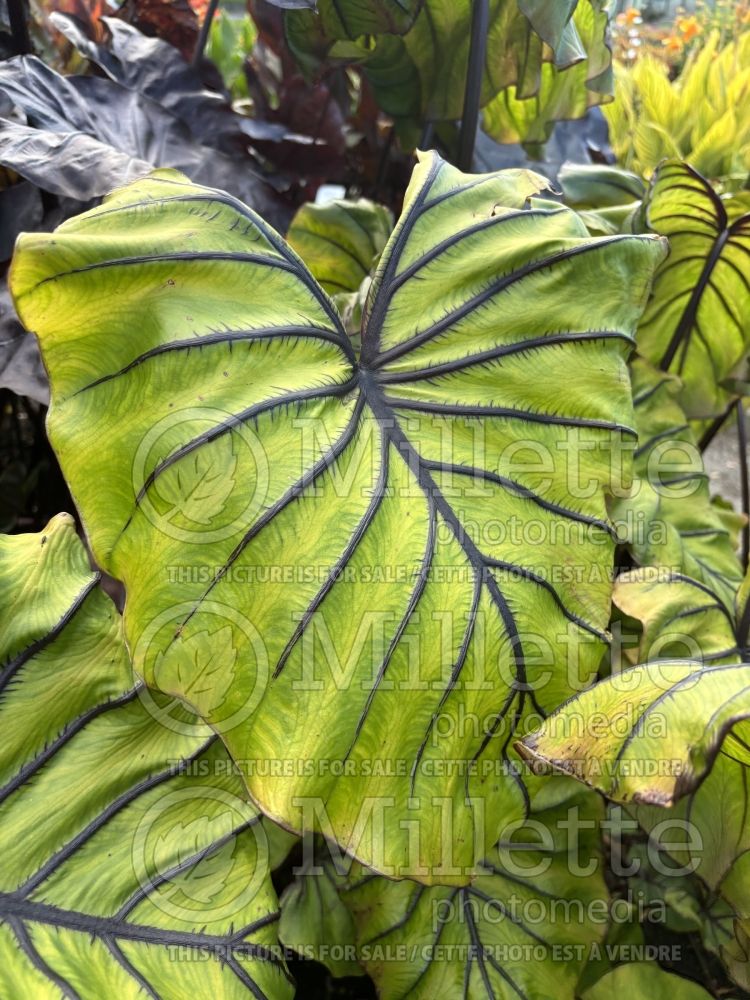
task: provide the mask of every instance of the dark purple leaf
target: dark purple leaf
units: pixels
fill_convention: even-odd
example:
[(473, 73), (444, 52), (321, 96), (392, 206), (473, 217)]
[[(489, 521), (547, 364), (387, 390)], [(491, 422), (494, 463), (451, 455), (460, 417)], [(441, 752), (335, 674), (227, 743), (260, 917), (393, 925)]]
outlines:
[(250, 204), (275, 225), (283, 228), (289, 215), (275, 193), (256, 172), (249, 157), (230, 157), (198, 142), (183, 123), (143, 95), (123, 88), (108, 79), (92, 77), (62, 77), (35, 57), (19, 57), (0, 63), (0, 90), (24, 112), (33, 129), (5, 121), (0, 132), (1, 161), (43, 189), (83, 200), (98, 197), (157, 166), (178, 168), (196, 182), (221, 187)]

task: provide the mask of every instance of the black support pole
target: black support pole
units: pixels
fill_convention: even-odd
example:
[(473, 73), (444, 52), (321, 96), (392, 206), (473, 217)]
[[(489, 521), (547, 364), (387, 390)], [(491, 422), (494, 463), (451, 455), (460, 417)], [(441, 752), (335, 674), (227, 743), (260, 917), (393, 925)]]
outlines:
[(20, 55), (25, 55), (33, 53), (28, 25), (27, 9), (25, 0), (7, 0), (7, 6), (9, 23), (16, 53)]
[(482, 83), (487, 46), (487, 39), (489, 27), (489, 0), (473, 0), (470, 46), (469, 50), (463, 109), (459, 140), (458, 167), (465, 172), (471, 169), (478, 126)]
[(724, 413), (715, 418), (701, 438), (698, 445), (700, 451), (704, 452), (714, 439), (716, 435), (728, 419), (734, 408), (733, 402)]
[(750, 518), (750, 482), (748, 476), (748, 460), (747, 451), (748, 447), (746, 415), (743, 401), (741, 397), (736, 403), (739, 456), (739, 465), (740, 469), (742, 505), (746, 520), (742, 534), (742, 561), (744, 570), (747, 571), (750, 558), (750, 522), (746, 519)]
[(220, 0), (210, 0), (200, 31), (192, 57), (192, 65), (197, 68), (201, 63), (208, 40), (211, 26)]

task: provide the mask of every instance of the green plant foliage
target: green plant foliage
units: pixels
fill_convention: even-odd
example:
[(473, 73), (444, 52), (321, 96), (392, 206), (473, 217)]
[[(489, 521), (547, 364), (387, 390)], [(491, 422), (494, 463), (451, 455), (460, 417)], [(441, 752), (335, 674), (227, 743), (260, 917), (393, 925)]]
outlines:
[[(357, 930), (361, 961), (376, 983), (382, 1000), (430, 1000), (434, 997), (466, 996), (469, 1000), (484, 1000), (488, 995), (507, 1000), (522, 996), (574, 1000), (577, 981), (592, 945), (600, 942), (606, 929), (610, 903), (602, 873), (601, 842), (597, 831), (603, 810), (597, 796), (571, 789), (569, 781), (560, 778), (547, 780), (533, 799), (529, 823), (515, 823), (478, 869), (470, 885), (462, 888), (426, 887), (406, 880), (395, 884), (355, 866), (340, 890), (343, 900), (352, 913)], [(575, 866), (571, 862), (567, 824), (580, 822)]]
[(301, 207), (293, 219), (287, 234), (287, 241), (305, 262), (314, 278), (331, 297), (343, 319), (345, 327), (355, 343), (358, 341), (363, 311), (371, 281), (371, 275), (393, 229), (393, 217), (387, 208), (365, 199), (352, 200), (338, 199), (321, 205), (309, 203)]
[(725, 751), (718, 754), (708, 777), (666, 816), (673, 822), (664, 823), (665, 813), (656, 807), (640, 806), (633, 812), (639, 823), (672, 861), (677, 874), (669, 876), (670, 882), (679, 884), (685, 880), (681, 873), (692, 872), (702, 888), (699, 928), (706, 948), (719, 955), (734, 980), (745, 989), (750, 988), (750, 952), (747, 947), (750, 928), (750, 801), (748, 793), (748, 769), (750, 754), (739, 760), (732, 757), (741, 746), (735, 741), (734, 745), (724, 744)]
[(254, 21), (248, 15), (238, 19), (220, 10), (211, 25), (206, 52), (206, 56), (217, 65), (227, 87), (235, 99), (246, 99), (249, 95), (246, 76), (244, 71), (245, 61), (257, 39), (257, 31)]
[(583, 994), (583, 1000), (607, 1000), (622, 993), (634, 997), (647, 997), (651, 1000), (710, 1000), (711, 994), (695, 983), (665, 971), (654, 962), (632, 962), (615, 968)]
[(714, 662), (738, 662), (739, 656), (732, 617), (714, 592), (701, 583), (678, 573), (665, 573), (663, 568), (649, 567), (620, 574), (616, 580), (613, 592), (613, 602), (627, 615), (641, 623), (642, 635), (635, 659), (639, 662), (655, 659), (688, 658)]
[(577, 51), (567, 64), (542, 58), (531, 83), (526, 79), (505, 87), (484, 107), (483, 128), (500, 143), (521, 142), (539, 158), (543, 158), (543, 147), (557, 121), (582, 118), (589, 108), (602, 104), (608, 99), (612, 89), (611, 70), (611, 52), (606, 43), (610, 11), (607, 2), (585, 1), (576, 5), (569, 27), (574, 28), (577, 36)]
[[(381, 33), (399, 35), (405, 34), (412, 26), (417, 16), (424, 5), (425, 0), (319, 0), (316, 6), (315, 15), (325, 36), (337, 40), (355, 40), (361, 36)], [(288, 22), (296, 19), (302, 12), (294, 11), (294, 17), (287, 15)]]
[(335, 977), (362, 976), (365, 971), (356, 959), (357, 949), (354, 921), (339, 894), (340, 880), (330, 862), (318, 867), (309, 866), (296, 873), (294, 881), (287, 887), (280, 900), (281, 912), (279, 936), (284, 945), (309, 959), (314, 959), (325, 965)]
[(552, 5), (543, 0), (518, 0), (518, 8), (529, 22), (534, 30), (546, 44), (554, 50), (560, 50), (564, 44), (575, 44), (572, 40), (568, 41), (566, 36), (571, 34), (570, 21), (577, 7), (578, 0), (563, 0), (559, 3)]
[(638, 232), (642, 229), (641, 218), (642, 201), (646, 190), (643, 181), (632, 173), (611, 166), (564, 163), (558, 173), (558, 183), (562, 191), (564, 203), (575, 209), (580, 215), (592, 235), (613, 235), (619, 233)]
[[(747, 664), (702, 665), (699, 661), (663, 661), (633, 667), (627, 673), (612, 677), (572, 698), (547, 720), (541, 729), (518, 746), (526, 756), (548, 763), (579, 778), (616, 801), (668, 806), (697, 786), (707, 774), (722, 743), (734, 725), (750, 717), (750, 669)], [(609, 721), (610, 732), (594, 737), (586, 731), (586, 721), (594, 712)], [(670, 764), (655, 775), (643, 767), (643, 761), (661, 761)]]
[(737, 554), (735, 530), (741, 521), (735, 514), (711, 502), (709, 480), (692, 430), (678, 400), (682, 393), (682, 383), (675, 376), (660, 371), (636, 356), (630, 366), (638, 444), (634, 453), (634, 480), (630, 492), (614, 501), (612, 513), (620, 535), (637, 565), (655, 567), (669, 574), (694, 579), (731, 613), (743, 573)]
[(723, 203), (708, 182), (689, 165), (673, 159), (662, 164), (654, 176), (646, 210), (648, 228), (670, 239), (670, 256), (657, 273), (653, 294), (638, 331), (639, 351), (654, 364), (680, 375), (683, 385), (679, 400), (690, 419), (710, 418), (724, 412), (733, 395), (721, 384), (733, 375), (750, 350), (750, 286), (747, 263), (750, 252), (750, 213), (730, 219)]
[(350, 201), (341, 199), (320, 205), (308, 203), (299, 210), (292, 221), (286, 238), (290, 245), (302, 258), (315, 278), (328, 294), (356, 292), (364, 280), (368, 278), (387, 242), (393, 227), (393, 219), (389, 209), (365, 199)]
[(300, 839), (296, 836), (264, 817), (263, 821), (266, 839), (268, 843), (269, 855), (269, 867), (273, 872), (282, 865)]
[[(623, 610), (644, 623), (640, 653), (657, 657), (651, 662), (613, 676), (566, 703), (525, 743), (524, 754), (575, 775), (611, 798), (632, 803), (629, 810), (663, 856), (658, 875), (645, 875), (644, 885), (672, 909), (668, 921), (676, 932), (699, 931), (706, 949), (717, 954), (734, 981), (746, 989), (750, 983), (748, 940), (750, 929), (750, 831), (748, 789), (750, 762), (750, 665), (736, 662), (738, 651), (748, 660), (747, 597), (750, 573), (737, 591), (735, 623), (724, 605), (701, 584), (686, 578), (658, 579), (656, 570), (620, 575), (613, 596)], [(691, 661), (662, 659), (681, 644), (694, 644)], [(630, 964), (618, 974), (627, 983)], [(714, 649), (734, 642), (739, 649)], [(615, 983), (604, 978), (601, 988)]]
[(664, 158), (682, 158), (707, 177), (721, 179), (732, 188), (741, 187), (750, 169), (750, 33), (745, 33), (721, 48), (719, 32), (714, 32), (690, 54), (675, 81), (669, 81), (667, 64), (647, 54), (640, 57), (630, 69), (618, 63), (616, 67), (616, 100), (603, 109), (610, 127), (610, 138), (619, 162), (627, 169), (648, 178)]
[[(321, 0), (317, 10), (292, 10), (285, 14), (286, 35), (291, 50), (307, 73), (314, 76), (325, 60), (360, 64), (382, 110), (397, 120), (402, 135), (416, 143), (423, 123), (453, 121), (461, 118), (469, 52), (472, 5), (470, 0), (425, 0), (420, 4), (380, 4), (358, 0)], [(588, 107), (609, 98), (613, 86), (610, 77), (611, 53), (606, 43), (609, 12), (602, 0), (568, 0), (554, 5), (531, 0), (490, 0), (487, 54), (482, 77), (480, 104), (486, 109), (483, 128), (499, 141), (545, 142), (554, 121), (583, 115)], [(401, 19), (388, 26), (381, 17), (384, 8), (395, 9), (401, 5)], [(366, 27), (361, 13), (367, 9), (372, 27)]]
[(558, 181), (566, 203), (575, 209), (593, 209), (597, 210), (630, 205), (643, 199), (646, 193), (646, 188), (639, 176), (614, 166), (564, 163), (558, 174)]
[(293, 990), (277, 954), (278, 906), (269, 876), (268, 851), (259, 814), (247, 801), (244, 789), (215, 733), (191, 713), (149, 693), (133, 675), (115, 608), (102, 592), (69, 516), (60, 514), (42, 533), (0, 537), (0, 599), (6, 611), (0, 643), (0, 721), (3, 737), (0, 753), (0, 994), (5, 998), (82, 998), (147, 996), (175, 1000), (190, 996), (205, 998), (292, 997)]
[[(625, 359), (664, 244), (651, 236), (593, 239), (569, 209), (524, 210), (545, 182), (524, 170), (466, 177), (431, 154), (416, 168), (401, 217), (380, 259), (363, 318), (361, 356), (357, 359), (329, 299), (287, 245), (259, 217), (231, 198), (160, 171), (50, 234), (23, 237), (10, 278), (19, 314), (40, 340), (53, 391), (48, 427), (99, 564), (126, 584), (125, 630), (136, 668), (151, 685), (183, 698), (222, 735), (237, 762), (279, 761), (278, 774), (243, 766), (248, 789), (267, 814), (292, 830), (325, 824), (325, 834), (383, 873), (466, 884), (475, 863), (494, 844), (498, 824), (525, 812), (524, 784), (508, 769), (498, 776), (485, 762), (503, 760), (517, 722), (531, 709), (549, 712), (572, 691), (568, 671), (550, 672), (544, 664), (574, 660), (583, 683), (595, 674), (606, 639), (614, 543), (604, 498), (630, 475), (621, 442), (633, 434)], [(496, 718), (488, 735), (459, 727), (443, 738), (438, 720), (454, 721), (460, 711)], [(488, 530), (497, 519), (522, 526), (534, 520), (538, 542), (526, 546)], [(582, 449), (574, 471), (597, 485), (583, 497), (570, 491), (570, 439)], [(446, 774), (436, 762), (448, 757), (472, 764), (465, 774)], [(444, 872), (446, 822), (456, 863)], [(533, 656), (526, 634), (544, 642), (545, 656)], [(325, 820), (302, 809), (309, 802), (325, 807)], [(511, 458), (532, 442), (532, 461)], [(570, 579), (554, 579), (560, 564), (571, 566)], [(446, 433), (453, 437), (450, 462), (442, 450)], [(382, 816), (367, 806), (386, 802)]]
[[(747, 477), (744, 407), (750, 395), (750, 3), (678, 13), (662, 64), (653, 6), (616, 15), (617, 100), (609, 35), (613, 0), (259, 0), (198, 13), (193, 0), (129, 0), (110, 18), (102, 0), (61, 13), (16, 1), (0, 36), (0, 197), (7, 286), (0, 288), (2, 457), (7, 531), (0, 544), (0, 1000), (454, 1000), (693, 1000), (750, 998), (750, 574)], [(476, 170), (538, 159), (541, 171), (460, 172), (472, 159)], [(33, 362), (40, 404), (16, 398), (30, 384), (22, 361)], [(20, 15), (26, 6), (32, 19), (32, 56)], [(349, 196), (326, 202), (332, 184)]]

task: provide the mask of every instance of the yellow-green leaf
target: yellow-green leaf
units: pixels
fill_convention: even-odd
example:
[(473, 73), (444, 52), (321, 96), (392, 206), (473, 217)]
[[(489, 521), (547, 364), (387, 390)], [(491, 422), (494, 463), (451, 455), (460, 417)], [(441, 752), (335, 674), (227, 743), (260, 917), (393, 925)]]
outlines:
[(180, 1000), (188, 996), (226, 1000), (291, 998), (293, 991), (278, 953), (278, 906), (270, 878), (267, 841), (258, 815), (215, 732), (188, 711), (146, 691), (131, 671), (118, 612), (100, 589), (69, 515), (58, 515), (40, 534), (0, 536), (0, 602), (6, 618), (0, 637), (0, 839), (0, 996), (44, 1000), (101, 998)]
[[(427, 887), (408, 881), (393, 883), (355, 866), (341, 886), (341, 897), (352, 912), (357, 929), (360, 960), (373, 979), (383, 1000), (429, 1000), (462, 996), (470, 1000), (516, 1000), (520, 997), (574, 1000), (577, 981), (593, 947), (600, 944), (610, 919), (599, 825), (604, 810), (594, 794), (572, 790), (569, 781), (559, 778), (546, 780), (534, 797), (528, 823), (510, 823), (501, 832), (501, 842), (489, 853), (467, 888)], [(577, 847), (571, 854), (571, 830)]]
[(678, 399), (683, 385), (676, 377), (658, 370), (640, 358), (634, 358), (630, 365), (638, 443), (634, 455), (634, 482), (629, 492), (615, 501), (611, 510), (620, 535), (638, 566), (658, 567), (666, 581), (673, 575), (689, 578), (710, 591), (712, 597), (731, 613), (737, 589), (742, 579), (742, 569), (736, 550), (736, 540), (729, 528), (727, 512), (711, 502), (710, 483), (693, 431)]
[(616, 801), (669, 806), (698, 785), (707, 775), (725, 739), (736, 725), (750, 718), (750, 666), (746, 664), (703, 665), (698, 661), (662, 660), (634, 667), (597, 684), (572, 698), (552, 715), (535, 734), (526, 737), (518, 747), (524, 756), (567, 772)]
[(638, 332), (639, 352), (655, 364), (680, 376), (684, 385), (679, 397), (684, 410), (691, 419), (711, 418), (724, 412), (732, 397), (720, 385), (746, 357), (750, 348), (750, 284), (748, 264), (750, 257), (750, 213), (729, 221), (725, 207), (709, 182), (690, 166), (675, 159), (662, 164), (655, 173), (647, 205), (647, 221), (651, 230), (670, 239), (670, 255), (657, 272), (653, 293)]
[(368, 276), (386, 244), (393, 226), (392, 215), (386, 207), (364, 199), (353, 201), (341, 199), (320, 205), (309, 203), (300, 208), (292, 221), (287, 236), (288, 243), (304, 260), (314, 277), (329, 294), (357, 291), (364, 279)]
[[(228, 196), (162, 173), (117, 192), (104, 205), (47, 234), (23, 236), (13, 264), (12, 288), (22, 321), (39, 336), (53, 391), (48, 428), (99, 564), (126, 584), (125, 628), (137, 671), (188, 703), (222, 735), (262, 810), (292, 830), (318, 829), (385, 874), (465, 884), (508, 815), (525, 815), (525, 786), (507, 766), (507, 748), (524, 713), (551, 710), (596, 672), (607, 637), (614, 540), (604, 498), (630, 477), (623, 440), (633, 435), (626, 357), (663, 245), (652, 237), (591, 238), (575, 213), (563, 207), (524, 209), (547, 182), (525, 171), (465, 176), (432, 153), (415, 170), (401, 217), (381, 257), (363, 317), (361, 356), (357, 358), (331, 302), (288, 245), (255, 214)], [(230, 455), (235, 486), (219, 513), (211, 490), (209, 524), (192, 505), (190, 522), (174, 515), (175, 484), (186, 462), (202, 453), (212, 474)], [(207, 685), (198, 651), (229, 627)]]

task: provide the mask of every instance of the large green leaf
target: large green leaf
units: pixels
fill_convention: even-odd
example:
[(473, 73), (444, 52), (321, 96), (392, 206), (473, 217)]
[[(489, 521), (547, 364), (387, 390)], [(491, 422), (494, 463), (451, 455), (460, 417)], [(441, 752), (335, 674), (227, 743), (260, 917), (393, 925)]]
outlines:
[(656, 567), (645, 568), (620, 574), (615, 581), (613, 601), (625, 614), (641, 623), (642, 633), (637, 653), (632, 662), (643, 662), (653, 659), (687, 658), (710, 662), (737, 662), (740, 655), (735, 634), (733, 618), (714, 592), (701, 583), (679, 573), (667, 573)]
[(584, 1000), (607, 1000), (621, 994), (637, 998), (646, 997), (650, 1000), (710, 1000), (712, 995), (696, 983), (685, 979), (661, 969), (655, 962), (629, 962), (613, 969), (582, 995)]
[(301, 207), (292, 220), (287, 236), (288, 243), (304, 260), (314, 277), (329, 294), (357, 291), (361, 284), (368, 276), (386, 244), (393, 227), (393, 218), (388, 208), (365, 199), (351, 201), (339, 199), (321, 205), (309, 203)]
[(118, 613), (98, 586), (70, 517), (60, 514), (41, 533), (0, 538), (0, 605), (4, 611), (0, 647), (0, 853), (0, 994), (5, 998), (96, 1000), (103, 997), (183, 999), (188, 996), (229, 1000), (291, 997), (293, 991), (277, 957), (277, 905), (269, 874), (266, 843), (259, 818), (215, 733), (186, 710), (167, 716), (163, 699), (148, 698), (132, 676)]
[(680, 375), (684, 387), (679, 397), (689, 418), (708, 418), (724, 412), (732, 396), (720, 385), (745, 358), (750, 348), (750, 281), (747, 274), (750, 255), (750, 213), (729, 220), (724, 205), (709, 183), (686, 163), (670, 159), (655, 172), (647, 207), (648, 227), (670, 239), (670, 256), (657, 273), (653, 295), (638, 331), (639, 351), (655, 364)]
[(669, 806), (693, 789), (706, 777), (725, 739), (736, 725), (750, 718), (750, 664), (725, 664), (705, 666), (695, 660), (662, 660), (634, 667), (597, 684), (571, 699), (547, 719), (539, 731), (525, 738), (518, 747), (526, 757), (551, 765), (573, 775), (616, 801)]
[(670, 866), (663, 866), (664, 877), (674, 884), (680, 884), (680, 872), (693, 872), (702, 886), (700, 917), (700, 928), (705, 946), (718, 954), (734, 980), (746, 989), (750, 989), (750, 804), (750, 772), (746, 762), (736, 760), (720, 751), (706, 780), (667, 813), (656, 807), (638, 806), (633, 812), (639, 823), (649, 834), (650, 842), (671, 858), (677, 870), (673, 875)]
[(574, 1000), (577, 981), (593, 947), (601, 942), (609, 921), (609, 906), (599, 825), (604, 808), (595, 795), (572, 791), (568, 780), (547, 779), (533, 799), (530, 822), (508, 825), (499, 844), (489, 855), (467, 888), (425, 887), (406, 880), (394, 883), (355, 866), (341, 886), (341, 897), (352, 912), (357, 928), (360, 960), (377, 985), (382, 1000), (428, 1000), (461, 996), (469, 1000), (517, 1000), (520, 996), (532, 1000)]
[(709, 479), (688, 420), (677, 399), (683, 385), (676, 377), (660, 371), (637, 357), (630, 366), (638, 444), (634, 454), (634, 482), (627, 495), (619, 497), (613, 506), (612, 512), (621, 540), (627, 543), (629, 551), (638, 566), (658, 567), (665, 582), (673, 576), (688, 577), (704, 588), (731, 613), (734, 606), (735, 595), (743, 576), (732, 529), (741, 519), (711, 502)]
[[(360, 63), (381, 108), (395, 119), (413, 124), (458, 120), (462, 114), (470, 47), (472, 0), (423, 0), (413, 24), (408, 21), (418, 5), (404, 4), (401, 20), (396, 25), (364, 28), (361, 10), (367, 8), (374, 25), (380, 5), (369, 0), (321, 0), (319, 12), (295, 10), (285, 13), (286, 38), (302, 67), (311, 74), (325, 59)], [(584, 114), (588, 104), (602, 100), (601, 92), (612, 94), (608, 72), (612, 56), (607, 45), (608, 7), (599, 0), (565, 0), (554, 5), (536, 0), (490, 0), (486, 58), (482, 75), (480, 103), (483, 107), (512, 85), (520, 102), (532, 98), (516, 115), (514, 127), (535, 142), (546, 136), (552, 118)], [(510, 127), (503, 106), (498, 105), (485, 121), (484, 128), (499, 139)], [(585, 68), (568, 79), (568, 69)]]
[(589, 108), (611, 99), (613, 83), (611, 75), (611, 51), (606, 43), (610, 11), (608, 3), (597, 0), (584, 0), (577, 4), (569, 28), (575, 31), (578, 52), (563, 60), (542, 58), (532, 74), (528, 69), (524, 77), (508, 85), (486, 104), (483, 115), (483, 129), (499, 143), (521, 142), (530, 147), (541, 147), (536, 154), (543, 158), (543, 147), (557, 121), (582, 118)]
[(524, 815), (524, 785), (503, 764), (516, 723), (531, 708), (547, 713), (596, 671), (607, 636), (614, 543), (604, 496), (629, 476), (622, 438), (632, 435), (629, 385), (624, 360), (663, 245), (652, 237), (590, 238), (577, 216), (566, 208), (522, 210), (544, 181), (524, 171), (466, 177), (432, 154), (417, 166), (397, 228), (382, 255), (364, 315), (361, 359), (356, 358), (331, 303), (292, 251), (258, 216), (227, 196), (161, 173), (117, 193), (102, 206), (48, 234), (22, 237), (10, 277), (19, 315), (40, 340), (53, 391), (48, 427), (99, 564), (126, 584), (125, 628), (136, 667), (150, 683), (187, 701), (222, 735), (262, 810), (293, 830), (314, 825), (384, 873), (463, 884), (509, 815)]

